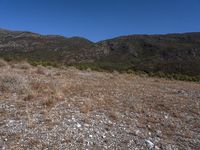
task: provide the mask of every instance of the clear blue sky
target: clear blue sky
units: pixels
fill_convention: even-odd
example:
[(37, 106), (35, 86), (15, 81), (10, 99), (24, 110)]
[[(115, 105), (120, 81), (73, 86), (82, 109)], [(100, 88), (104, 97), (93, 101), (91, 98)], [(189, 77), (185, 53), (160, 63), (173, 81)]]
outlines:
[(134, 34), (149, 34), (190, 32), (200, 31), (200, 0), (0, 0), (0, 28), (15, 30), (26, 30), (43, 34), (57, 34), (69, 37), (74, 36), (80, 36), (85, 37), (93, 41), (97, 41), (121, 35)]

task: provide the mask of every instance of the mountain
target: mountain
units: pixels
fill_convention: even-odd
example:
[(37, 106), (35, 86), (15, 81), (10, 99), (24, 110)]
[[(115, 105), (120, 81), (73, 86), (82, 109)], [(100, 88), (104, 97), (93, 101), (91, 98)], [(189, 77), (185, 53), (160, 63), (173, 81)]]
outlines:
[(96, 59), (102, 55), (104, 55), (102, 50), (96, 45), (92, 42), (84, 38), (78, 37), (67, 38), (62, 36), (52, 35), (41, 35), (34, 33), (29, 32), (17, 31), (0, 30), (0, 51), (2, 55), (5, 55), (22, 57), (30, 59), (33, 57), (33, 59), (35, 59), (57, 61), (64, 63), (68, 63), (79, 62), (86, 60)]
[(157, 35), (135, 35), (125, 36), (103, 41), (98, 43), (98, 45), (102, 45), (108, 49), (109, 55), (103, 58), (105, 62), (106, 61), (117, 63), (121, 63), (125, 64), (129, 67), (138, 70), (142, 70), (146, 72), (153, 72), (162, 71), (168, 73), (181, 73), (191, 75), (195, 75), (200, 74), (200, 33), (186, 33), (184, 34), (179, 34)]
[(135, 35), (123, 36), (94, 43), (84, 38), (78, 37), (67, 38), (62, 36), (52, 35), (42, 35), (29, 32), (4, 30), (0, 29), (0, 56), (7, 60), (18, 59), (26, 59), (29, 61), (47, 61), (52, 63), (73, 64), (94, 68), (98, 68), (106, 70), (131, 71), (129, 70), (138, 71), (143, 71), (148, 73), (157, 72), (181, 74), (193, 76), (200, 75), (200, 33), (169, 34), (163, 35)]

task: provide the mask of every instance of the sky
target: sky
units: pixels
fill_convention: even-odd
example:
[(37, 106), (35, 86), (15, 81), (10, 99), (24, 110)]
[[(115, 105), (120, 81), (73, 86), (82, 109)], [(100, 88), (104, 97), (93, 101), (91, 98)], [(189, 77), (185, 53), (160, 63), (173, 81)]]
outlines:
[(200, 0), (0, 0), (0, 28), (14, 30), (30, 31), (42, 34), (54, 34), (66, 36), (66, 37), (79, 36), (87, 38), (92, 41), (98, 41), (123, 35), (138, 34), (159, 34), (172, 33), (195, 32), (200, 32)]

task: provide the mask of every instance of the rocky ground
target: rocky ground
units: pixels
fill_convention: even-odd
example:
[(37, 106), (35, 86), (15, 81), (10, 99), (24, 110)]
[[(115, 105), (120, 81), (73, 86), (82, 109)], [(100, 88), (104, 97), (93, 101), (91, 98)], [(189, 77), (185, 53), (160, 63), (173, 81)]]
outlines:
[(104, 73), (88, 71), (82, 71), (71, 68), (56, 69), (56, 68), (33, 67), (25, 63), (12, 65), (4, 64), (0, 66), (0, 150), (20, 150), (25, 149), (44, 150), (89, 149), (87, 150), (110, 149), (119, 149), (144, 150), (148, 149), (157, 150), (200, 150), (200, 83), (176, 81), (154, 78), (142, 77), (133, 75), (114, 73)]

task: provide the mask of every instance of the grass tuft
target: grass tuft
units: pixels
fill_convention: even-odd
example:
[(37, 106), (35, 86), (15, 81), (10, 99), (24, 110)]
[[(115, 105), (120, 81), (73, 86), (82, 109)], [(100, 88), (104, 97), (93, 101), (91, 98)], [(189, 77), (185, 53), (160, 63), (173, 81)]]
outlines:
[(11, 74), (8, 72), (9, 73), (4, 73), (0, 74), (0, 90), (4, 92), (19, 93), (26, 93), (29, 89), (29, 85), (26, 79), (23, 77), (17, 74)]
[(8, 66), (8, 63), (2, 59), (0, 59), (0, 67), (3, 67)]
[(29, 63), (25, 62), (19, 62), (21, 63), (12, 64), (13, 69), (14, 68), (27, 70), (31, 68), (31, 65)]

